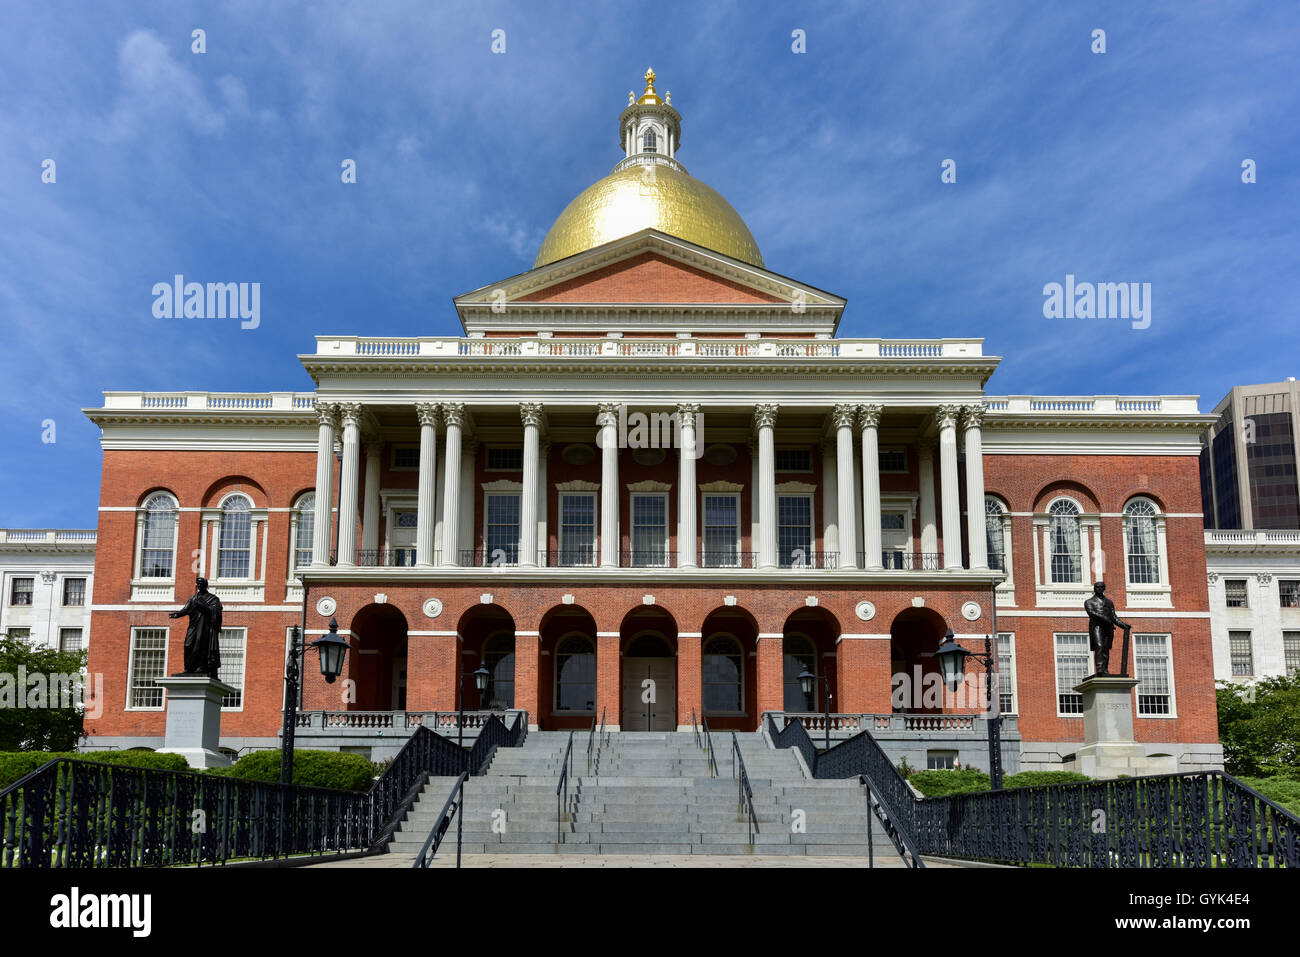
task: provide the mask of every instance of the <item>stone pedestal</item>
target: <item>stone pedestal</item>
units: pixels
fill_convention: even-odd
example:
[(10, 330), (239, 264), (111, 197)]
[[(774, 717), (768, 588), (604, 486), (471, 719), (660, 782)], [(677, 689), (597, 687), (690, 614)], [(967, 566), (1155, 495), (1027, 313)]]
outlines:
[(174, 675), (155, 679), (156, 684), (165, 689), (167, 702), (165, 740), (161, 752), (181, 754), (192, 767), (201, 768), (230, 765), (232, 760), (219, 752), (221, 701), (223, 696), (237, 690), (222, 682), (204, 675)]
[(1115, 778), (1121, 775), (1133, 776), (1173, 772), (1168, 759), (1147, 757), (1145, 748), (1134, 741), (1132, 689), (1138, 684), (1137, 679), (1114, 676), (1091, 676), (1073, 689), (1083, 695), (1083, 710), (1085, 743), (1065, 765), (1065, 769), (1085, 774), (1093, 778)]

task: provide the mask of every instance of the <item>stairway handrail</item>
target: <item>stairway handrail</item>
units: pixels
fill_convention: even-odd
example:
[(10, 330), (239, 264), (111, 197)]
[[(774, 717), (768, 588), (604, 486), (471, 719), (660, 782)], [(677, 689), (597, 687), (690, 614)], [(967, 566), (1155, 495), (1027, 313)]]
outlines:
[(412, 865), (412, 869), (426, 869), (436, 854), (453, 817), (457, 820), (457, 852), (456, 867), (461, 868), (463, 824), (464, 785), (470, 773), (466, 771), (460, 774), (445, 803), (439, 816), (435, 821), (423, 846)]
[(707, 759), (711, 772), (711, 776), (718, 776), (718, 768), (716, 756), (706, 715), (702, 717), (703, 728), (703, 734), (707, 747)]
[[(559, 779), (556, 790), (557, 802), (557, 844), (563, 843), (561, 827), (562, 821), (562, 808), (568, 805), (568, 789), (569, 767), (572, 755), (574, 730), (570, 730), (567, 747), (562, 758), (562, 764)], [(561, 793), (563, 793), (563, 803), (561, 803)]]
[(736, 732), (732, 731), (733, 778), (738, 779), (738, 813), (742, 810), (747, 811), (748, 822), (749, 826), (748, 839), (750, 845), (754, 845), (754, 834), (760, 832), (753, 804), (753, 794), (744, 762), (743, 755), (740, 750)]

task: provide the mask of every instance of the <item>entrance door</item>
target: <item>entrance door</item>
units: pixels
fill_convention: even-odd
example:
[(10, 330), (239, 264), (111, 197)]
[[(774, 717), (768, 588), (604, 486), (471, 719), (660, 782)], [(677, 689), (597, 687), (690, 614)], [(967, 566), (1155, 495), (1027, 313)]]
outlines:
[(676, 731), (676, 658), (624, 658), (623, 663), (622, 716), (621, 729), (625, 731)]

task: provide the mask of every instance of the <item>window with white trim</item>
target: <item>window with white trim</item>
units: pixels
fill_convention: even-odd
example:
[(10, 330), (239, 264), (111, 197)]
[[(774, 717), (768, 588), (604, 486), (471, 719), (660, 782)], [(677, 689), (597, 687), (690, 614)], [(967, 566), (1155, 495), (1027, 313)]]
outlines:
[(2, 634), (7, 634), (11, 639), (29, 642), (31, 637), (31, 629), (28, 627), (10, 627)]
[(33, 601), (34, 577), (16, 577), (11, 579), (10, 598), (9, 605), (14, 606), (31, 606)]
[(1157, 510), (1151, 502), (1145, 499), (1134, 499), (1124, 506), (1124, 532), (1126, 555), (1127, 580), (1130, 585), (1161, 584), (1159, 543), (1157, 532)]
[(1067, 499), (1058, 499), (1049, 506), (1050, 577), (1051, 583), (1082, 583), (1082, 549), (1080, 519), (1080, 511), (1077, 504)]
[(144, 515), (140, 546), (140, 575), (146, 579), (172, 579), (174, 571), (174, 553), (177, 530), (178, 508), (176, 500), (167, 493), (158, 493), (151, 496), (143, 506)]
[(86, 578), (64, 578), (62, 604), (66, 607), (74, 607), (85, 606)]
[(236, 494), (228, 497), (221, 506), (218, 552), (218, 579), (246, 579), (251, 577), (252, 534), (251, 501), (244, 495)]
[(418, 444), (391, 444), (391, 451), (390, 468), (395, 471), (418, 471), (419, 467), (420, 451)]
[(998, 685), (1000, 714), (1018, 714), (1018, 702), (1016, 684), (1014, 633), (998, 633)]
[(707, 567), (739, 567), (739, 518), (740, 514), (739, 495), (734, 493), (704, 493), (702, 503), (703, 525), (703, 564)]
[(523, 467), (523, 450), (521, 446), (507, 446), (489, 445), (486, 450), (484, 467), (486, 471), (507, 471), (520, 472)]
[(583, 635), (573, 634), (563, 638), (558, 644), (555, 655), (555, 711), (594, 713), (596, 693), (596, 651), (591, 639)]
[(1300, 580), (1291, 580), (1279, 579), (1279, 604), (1281, 608), (1300, 608)]
[(777, 496), (777, 538), (778, 562), (781, 567), (796, 567), (811, 566), (814, 562), (812, 526), (813, 507), (812, 496), (805, 494), (786, 494)]
[(651, 127), (646, 129), (642, 136), (642, 152), (657, 152), (657, 135), (655, 129)]
[(484, 566), (518, 564), (518, 550), (520, 523), (520, 493), (515, 492), (497, 493), (485, 493), (485, 543)]
[(1058, 716), (1077, 716), (1083, 714), (1083, 695), (1073, 690), (1092, 672), (1089, 636), (1085, 633), (1055, 634), (1055, 663), (1058, 709)]
[(878, 469), (883, 474), (904, 474), (908, 472), (907, 459), (907, 449), (899, 447), (885, 447), (878, 450)]
[(663, 567), (667, 566), (667, 524), (668, 506), (666, 493), (633, 493), (631, 497), (632, 527), (631, 543), (632, 547), (632, 565), (636, 567)]
[(1006, 552), (1006, 521), (1005, 508), (998, 499), (988, 496), (985, 500), (985, 529), (988, 566), (991, 570), (1007, 571)]
[(247, 628), (223, 628), (219, 637), (220, 665), (218, 672), (218, 679), (234, 688), (234, 692), (223, 696), (221, 706), (223, 710), (242, 710), (247, 638)]
[(1169, 635), (1135, 634), (1133, 638), (1135, 675), (1139, 682), (1136, 688), (1138, 716), (1161, 717), (1174, 715), (1173, 674)]
[(595, 564), (596, 516), (596, 505), (595, 494), (591, 492), (560, 492), (559, 497), (560, 529), (559, 536), (560, 554), (558, 563), (562, 566), (590, 567)]
[(704, 645), (702, 661), (703, 709), (705, 714), (738, 714), (744, 712), (744, 692), (743, 683), (744, 657), (741, 645), (733, 635), (725, 634), (711, 636)]
[(1245, 579), (1225, 579), (1224, 585), (1225, 591), (1225, 606), (1231, 608), (1248, 608), (1247, 583)]
[(1250, 676), (1254, 675), (1252, 643), (1252, 636), (1250, 631), (1234, 631), (1229, 631), (1229, 645), (1232, 676)]
[(155, 679), (165, 676), (166, 671), (168, 630), (163, 628), (133, 628), (131, 634), (127, 681), (127, 710), (163, 710), (164, 690), (154, 683)]
[(83, 650), (84, 646), (83, 639), (83, 633), (81, 628), (60, 628), (59, 633), (59, 650), (62, 652), (74, 652)]
[(1284, 668), (1287, 675), (1300, 675), (1300, 631), (1283, 631)]
[(314, 492), (307, 492), (300, 496), (294, 508), (293, 519), (293, 545), (292, 550), (293, 562), (291, 570), (301, 569), (310, 566), (313, 560), (313, 552), (315, 509), (316, 496)]
[(796, 447), (794, 448), (778, 448), (774, 450), (774, 471), (780, 473), (789, 472), (808, 473), (812, 471), (812, 453), (810, 448), (804, 447)]

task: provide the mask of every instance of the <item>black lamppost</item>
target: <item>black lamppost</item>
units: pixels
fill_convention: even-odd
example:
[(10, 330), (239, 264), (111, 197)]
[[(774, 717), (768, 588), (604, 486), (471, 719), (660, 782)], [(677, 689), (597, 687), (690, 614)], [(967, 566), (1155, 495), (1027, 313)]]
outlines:
[(1001, 716), (999, 712), (994, 665), (996, 660), (993, 655), (991, 637), (986, 635), (984, 654), (980, 654), (969, 650), (957, 643), (953, 631), (948, 629), (936, 653), (939, 660), (945, 685), (954, 691), (964, 679), (966, 658), (971, 658), (981, 663), (990, 679), (988, 683), (986, 718), (990, 724), (988, 732), (990, 780), (992, 790), (1002, 790), (1002, 765), (1000, 743), (1000, 730)]
[[(825, 745), (824, 750), (830, 750), (829, 736), (830, 723), (829, 718), (829, 709), (831, 697), (827, 675), (822, 674), (821, 679), (823, 683), (825, 712), (824, 716), (825, 724)], [(798, 678), (803, 694), (807, 697), (813, 694), (817, 678), (805, 668)]]
[[(291, 784), (300, 676), (298, 662), (303, 653), (300, 628), (294, 625), (290, 633), (290, 651), (285, 668), (285, 686), (286, 700), (282, 738), (281, 784)], [(315, 641), (310, 642), (307, 647), (315, 649), (319, 653), (321, 670), (326, 682), (331, 683), (341, 674), (346, 654), (349, 649), (349, 641), (338, 634), (337, 618), (332, 618), (328, 633)]]
[(459, 689), (458, 738), (458, 745), (463, 746), (464, 702), (464, 678), (472, 676), (475, 680), (475, 685), (480, 697), (480, 703), (488, 684), (490, 674), (484, 666), (480, 665), (479, 669), (471, 673), (462, 673), (460, 678)]

